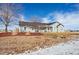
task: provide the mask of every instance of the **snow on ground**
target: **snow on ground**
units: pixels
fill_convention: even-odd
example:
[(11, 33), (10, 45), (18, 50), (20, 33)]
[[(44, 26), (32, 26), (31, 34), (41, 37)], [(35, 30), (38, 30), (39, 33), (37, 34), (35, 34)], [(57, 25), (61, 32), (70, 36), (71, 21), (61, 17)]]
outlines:
[(75, 39), (77, 40), (70, 41), (66, 43), (62, 43), (56, 46), (51, 46), (53, 47), (43, 49), (39, 49), (39, 50), (35, 52), (29, 53), (26, 55), (79, 55), (79, 39)]
[(79, 38), (76, 39), (71, 41), (69, 41), (65, 43), (58, 44), (58, 45), (47, 48), (43, 49), (40, 48), (38, 51), (35, 51), (30, 53), (24, 52), (26, 53), (22, 53), (19, 55), (79, 55)]

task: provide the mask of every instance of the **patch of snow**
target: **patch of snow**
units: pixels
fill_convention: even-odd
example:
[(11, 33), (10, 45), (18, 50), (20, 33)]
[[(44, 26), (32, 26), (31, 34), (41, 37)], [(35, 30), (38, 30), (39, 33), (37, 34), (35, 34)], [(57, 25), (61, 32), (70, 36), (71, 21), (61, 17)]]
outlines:
[[(75, 39), (77, 40), (70, 41), (66, 43), (62, 43), (57, 45), (58, 46), (53, 46), (49, 48), (41, 49), (39, 49), (39, 50), (35, 52), (29, 53), (26, 55), (79, 55), (79, 39)], [(25, 52), (24, 54), (26, 54)]]

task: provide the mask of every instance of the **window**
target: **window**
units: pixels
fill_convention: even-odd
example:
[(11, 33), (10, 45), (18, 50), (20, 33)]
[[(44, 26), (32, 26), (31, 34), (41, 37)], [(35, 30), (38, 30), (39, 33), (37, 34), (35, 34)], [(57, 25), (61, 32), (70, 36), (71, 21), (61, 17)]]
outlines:
[(26, 30), (26, 27), (24, 27), (24, 30)]
[(33, 28), (32, 29), (33, 31)]

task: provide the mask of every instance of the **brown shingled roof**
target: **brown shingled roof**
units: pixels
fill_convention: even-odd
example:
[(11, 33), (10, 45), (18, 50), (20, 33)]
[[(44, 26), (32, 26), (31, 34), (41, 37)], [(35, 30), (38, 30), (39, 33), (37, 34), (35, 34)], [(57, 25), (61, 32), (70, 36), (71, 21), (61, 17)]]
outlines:
[(58, 22), (46, 23), (34, 22), (29, 22), (19, 21), (19, 26), (27, 26), (36, 27), (40, 27), (38, 26), (44, 27), (52, 24), (57, 23), (61, 24), (63, 26), (61, 23)]
[(39, 26), (48, 25), (48, 23), (44, 23), (36, 22), (28, 22), (20, 21), (19, 24), (19, 26)]

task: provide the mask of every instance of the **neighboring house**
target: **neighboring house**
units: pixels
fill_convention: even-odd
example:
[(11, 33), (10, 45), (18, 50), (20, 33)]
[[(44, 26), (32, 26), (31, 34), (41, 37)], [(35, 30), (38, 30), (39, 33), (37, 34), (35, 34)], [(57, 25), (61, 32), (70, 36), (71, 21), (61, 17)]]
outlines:
[(22, 32), (63, 32), (64, 31), (64, 27), (61, 23), (57, 22), (47, 23), (33, 22), (31, 22), (19, 21), (19, 28), (20, 26), (19, 31)]
[(79, 30), (69, 30), (69, 32), (79, 32)]

